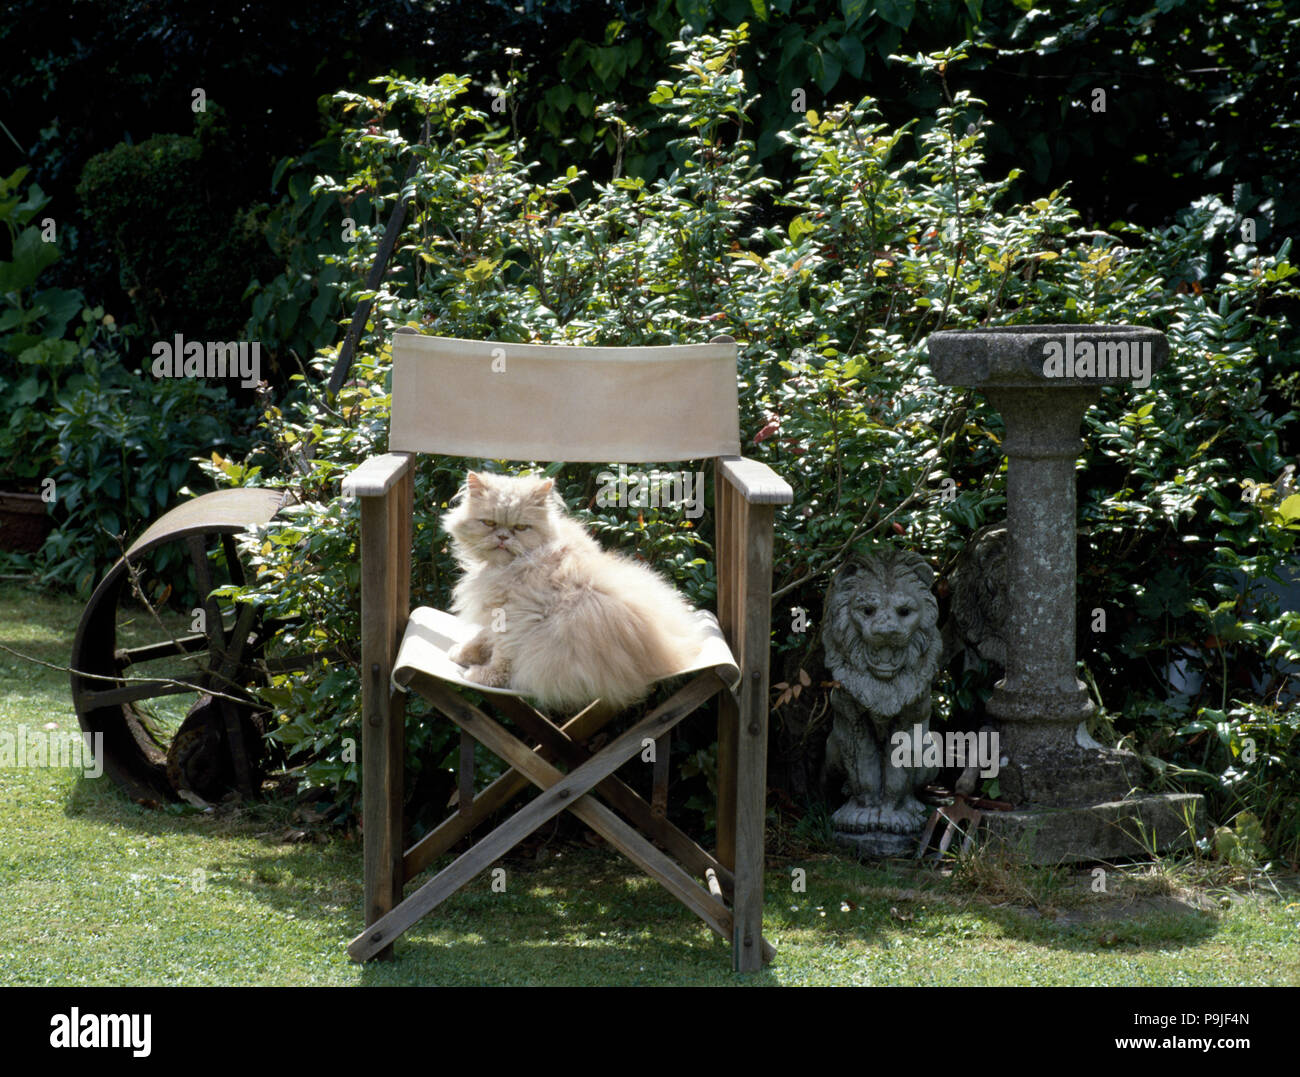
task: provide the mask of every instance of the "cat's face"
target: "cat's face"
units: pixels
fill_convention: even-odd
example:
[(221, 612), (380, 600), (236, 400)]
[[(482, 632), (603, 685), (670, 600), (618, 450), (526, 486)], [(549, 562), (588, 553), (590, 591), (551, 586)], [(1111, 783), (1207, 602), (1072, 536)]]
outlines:
[(444, 519), (444, 524), (465, 554), (473, 561), (498, 565), (506, 564), (521, 554), (538, 548), (553, 538), (552, 496), (553, 480), (525, 476), (515, 477), (469, 472), (458, 504)]

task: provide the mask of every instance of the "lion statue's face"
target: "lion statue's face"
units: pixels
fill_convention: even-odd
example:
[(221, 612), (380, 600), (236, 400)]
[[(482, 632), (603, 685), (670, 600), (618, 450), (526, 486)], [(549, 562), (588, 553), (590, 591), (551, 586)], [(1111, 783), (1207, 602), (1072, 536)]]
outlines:
[(823, 636), (828, 668), (845, 689), (863, 706), (882, 717), (892, 715), (928, 691), (940, 660), (941, 642), (937, 629), (938, 605), (930, 590), (934, 573), (919, 554), (890, 548), (870, 557), (850, 559), (836, 574), (828, 592)]

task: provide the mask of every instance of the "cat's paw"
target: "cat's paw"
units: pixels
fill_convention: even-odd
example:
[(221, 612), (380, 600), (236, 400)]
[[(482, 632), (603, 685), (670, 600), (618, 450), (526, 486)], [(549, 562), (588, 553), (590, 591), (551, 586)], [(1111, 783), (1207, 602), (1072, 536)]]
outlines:
[(475, 640), (471, 640), (457, 645), (448, 651), (448, 657), (452, 662), (465, 667), (480, 665), (487, 663), (491, 654), (491, 648)]
[(470, 667), (465, 674), (465, 679), (491, 688), (504, 688), (509, 686), (510, 677), (508, 668), (480, 664)]

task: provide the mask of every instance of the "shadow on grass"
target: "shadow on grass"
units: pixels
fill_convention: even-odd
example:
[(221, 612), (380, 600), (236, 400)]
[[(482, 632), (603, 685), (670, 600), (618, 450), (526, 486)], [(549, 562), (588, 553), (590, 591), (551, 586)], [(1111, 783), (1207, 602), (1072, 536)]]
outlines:
[[(808, 896), (768, 898), (768, 918), (787, 928), (816, 930), (840, 942), (853, 939), (867, 943), (883, 932), (963, 942), (1004, 937), (1052, 949), (1074, 952), (1164, 950), (1196, 946), (1220, 931), (1220, 916), (1174, 896), (1123, 891), (1104, 895), (1078, 895), (1076, 888), (1087, 888), (1092, 876), (1044, 869), (1047, 879), (1021, 876), (1039, 884), (1048, 897), (1037, 909), (1030, 899), (1018, 901), (961, 888), (926, 864), (886, 862), (868, 866), (833, 857), (808, 861)], [(839, 913), (845, 901), (855, 905), (852, 914)], [(787, 911), (792, 904), (801, 910), (793, 916)]]
[[(564, 849), (545, 865), (509, 858), (496, 862), (413, 926), (395, 945), (396, 960), (371, 962), (359, 967), (361, 984), (542, 984), (731, 982), (731, 948), (656, 883), (610, 850)], [(340, 939), (340, 949), (361, 931), (360, 860), (356, 862), (354, 914), (345, 918), (347, 936)], [(452, 858), (446, 857), (406, 887), (408, 897)], [(505, 870), (495, 883), (505, 889), (493, 890), (495, 869)], [(272, 869), (284, 867), (291, 858), (277, 858)]]
[(1196, 947), (1220, 931), (1220, 920), (1215, 914), (1189, 906), (1177, 899), (1152, 898), (1117, 899), (1115, 908), (1085, 919), (1065, 915), (1038, 918), (1029, 910), (985, 908), (981, 915), (998, 924), (1009, 937), (1059, 950), (1079, 953), (1103, 950), (1139, 952), (1150, 949), (1165, 950)]
[(361, 983), (370, 986), (426, 985), (439, 986), (774, 986), (780, 984), (774, 968), (742, 974), (732, 973), (730, 948), (721, 939), (682, 941), (680, 930), (650, 937), (598, 939), (593, 943), (538, 939), (435, 942), (417, 938), (404, 945), (399, 942), (395, 961), (371, 961), (361, 968)]
[[(200, 812), (183, 805), (148, 807), (136, 803), (106, 777), (93, 780), (79, 777), (65, 802), (64, 813), (69, 819), (92, 821), (147, 837), (211, 844), (211, 852), (188, 850), (188, 859), (222, 866), (210, 869), (223, 887), (246, 890), (251, 896), (274, 907), (290, 910), (303, 919), (317, 915), (320, 893), (330, 892), (337, 903), (342, 895), (354, 890), (357, 909), (361, 906), (362, 851), (358, 840), (335, 836), (323, 841), (285, 843), (278, 839), (289, 827), (290, 804), (262, 803), (229, 814)], [(265, 852), (250, 851), (249, 842)], [(236, 841), (243, 843), (238, 849), (228, 843)]]
[[(511, 856), (494, 863), (396, 942), (397, 960), (361, 965), (359, 982), (371, 984), (618, 984), (775, 983), (772, 969), (741, 977), (732, 975), (730, 949), (666, 891), (612, 850), (567, 844), (544, 863)], [(919, 867), (890, 865), (868, 867), (837, 857), (806, 858), (808, 892), (793, 894), (785, 889), (791, 863), (769, 865), (765, 915), (768, 937), (784, 937), (805, 962), (823, 948), (877, 946), (898, 935), (977, 947), (1004, 938), (1067, 953), (1138, 952), (1194, 947), (1219, 930), (1219, 918), (1171, 897), (1116, 894), (1043, 911), (959, 891), (950, 879)], [(320, 843), (284, 844), (276, 840), (287, 824), (288, 806), (263, 805), (231, 817), (140, 807), (113, 786), (81, 779), (68, 799), (67, 812), (162, 838), (186, 836), (212, 842), (213, 884), (279, 913), (289, 912), (310, 933), (337, 944), (338, 962), (347, 963), (345, 945), (361, 930), (363, 854), (359, 840), (335, 837)], [(408, 896), (454, 857), (448, 855), (406, 887)], [(505, 868), (503, 893), (492, 890), (492, 868)], [(206, 852), (190, 858), (205, 864)]]
[(524, 867), (505, 861), (505, 892), (492, 892), (490, 878), (481, 876), (442, 904), (395, 943), (395, 960), (369, 962), (361, 968), (361, 982), (373, 985), (423, 983), (446, 985), (530, 984), (572, 985), (731, 984), (763, 985), (777, 982), (771, 968), (739, 977), (731, 972), (731, 947), (650, 878), (641, 875), (619, 855), (607, 850), (569, 849), (544, 866)]

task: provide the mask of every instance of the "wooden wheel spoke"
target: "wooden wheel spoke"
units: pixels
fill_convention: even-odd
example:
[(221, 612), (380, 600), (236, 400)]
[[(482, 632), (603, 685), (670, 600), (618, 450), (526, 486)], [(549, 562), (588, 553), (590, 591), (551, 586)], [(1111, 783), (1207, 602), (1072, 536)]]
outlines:
[(249, 638), (257, 613), (257, 608), (250, 603), (241, 606), (230, 635), (229, 641), (218, 670), (218, 675), (227, 678), (234, 677), (241, 667), (243, 655), (248, 645)]
[(239, 559), (235, 536), (230, 534), (223, 534), (221, 540), (232, 584), (243, 587), (246, 579), (242, 563)]
[(219, 704), (235, 770), (236, 778), (240, 791), (246, 796), (252, 796), (255, 791), (253, 785), (249, 763), (248, 745), (244, 733), (238, 710), (230, 700), (222, 698)]
[(173, 695), (205, 691), (203, 683), (175, 683), (168, 681), (157, 680), (133, 683), (117, 687), (98, 690), (86, 689), (80, 692), (75, 702), (77, 706), (87, 711), (110, 706)]
[(211, 595), (213, 586), (204, 535), (192, 535), (186, 539), (194, 572), (197, 591), (205, 613), (205, 631), (212, 656), (212, 668), (216, 670), (226, 649), (226, 643), (219, 605)]
[(114, 657), (120, 668), (124, 669), (131, 665), (158, 659), (194, 653), (206, 649), (208, 642), (207, 635), (197, 634), (176, 639), (129, 649), (120, 649), (114, 652)]

